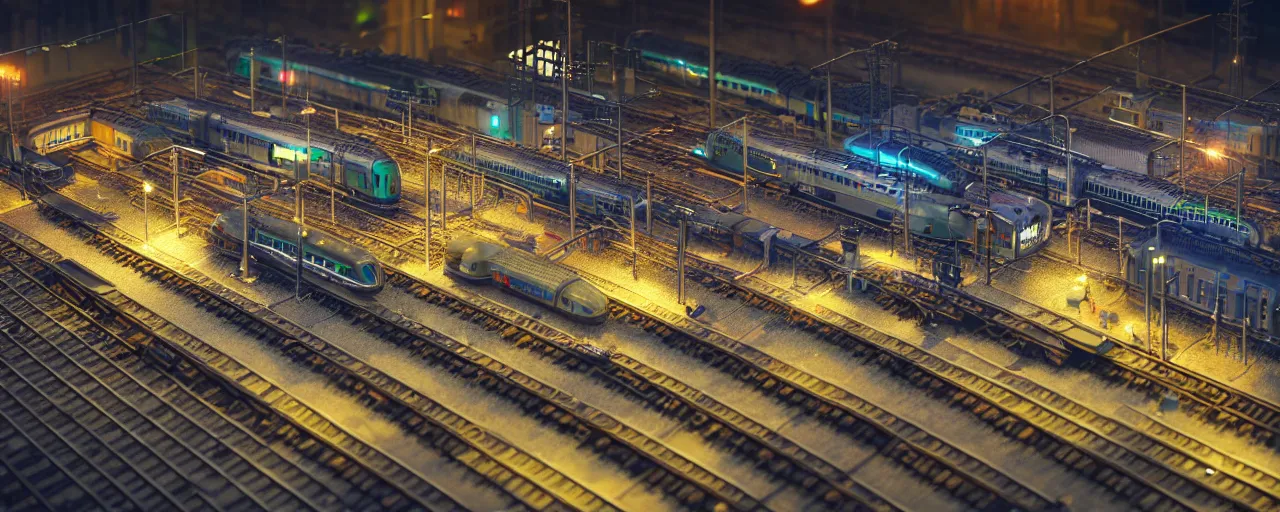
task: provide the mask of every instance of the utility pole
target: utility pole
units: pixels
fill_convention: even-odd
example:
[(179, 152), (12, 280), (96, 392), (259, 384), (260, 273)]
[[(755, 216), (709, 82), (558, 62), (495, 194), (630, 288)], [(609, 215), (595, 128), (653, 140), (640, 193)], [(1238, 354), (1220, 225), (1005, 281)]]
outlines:
[[(480, 174), (478, 170), (477, 149), (477, 141), (475, 133), (471, 133), (471, 151), (472, 177), (469, 189), (470, 191), (470, 216), (473, 220), (475, 216), (476, 198), (476, 175)], [(481, 190), (481, 199), (483, 199), (483, 190)]]
[(424, 204), (425, 208), (424, 215), (424, 260), (427, 273), (431, 267), (430, 255), (431, 229), (431, 215), (432, 211), (431, 204), (430, 181), (431, 156), (433, 148), (433, 139), (428, 138), (428, 149), (423, 172)]
[(618, 173), (617, 178), (621, 181), (623, 178), (623, 131), (622, 127), (623, 117), (623, 104), (620, 96), (617, 105), (617, 169)]
[(715, 57), (716, 49), (716, 38), (715, 21), (716, 17), (715, 0), (709, 0), (709, 9), (710, 13), (709, 20), (709, 59), (708, 76), (709, 96), (710, 100), (709, 105), (709, 128), (716, 129), (716, 96), (717, 90)]
[(653, 173), (646, 173), (646, 232), (651, 235), (653, 234), (652, 227), (652, 214), (654, 206), (652, 191), (652, 183)]
[(742, 198), (743, 214), (747, 213), (748, 209), (748, 198), (749, 194), (748, 189), (748, 148), (749, 126), (748, 117), (742, 118), (743, 126), (742, 146), (743, 152), (742, 156), (743, 160), (742, 185)]
[[(562, 100), (561, 139), (561, 153), (562, 161), (568, 162), (568, 141), (567, 137), (568, 129), (569, 104), (568, 83), (569, 70), (572, 64), (572, 17), (571, 0), (565, 0), (566, 8), (566, 22), (564, 50), (561, 55), (562, 66), (561, 71)], [(622, 120), (619, 119), (619, 127)]]
[(631, 196), (629, 201), (630, 205), (630, 238), (632, 254), (632, 271), (633, 279), (638, 279), (638, 255), (636, 239), (636, 216), (635, 197)]
[(832, 93), (832, 75), (831, 64), (826, 65), (826, 108), (825, 131), (826, 135), (823, 146), (829, 148), (831, 145), (833, 133), (833, 116)]
[(138, 15), (138, 0), (131, 1), (132, 6), (130, 18), (130, 44), (131, 66), (131, 87), (132, 101), (137, 102), (138, 86), (138, 73), (137, 42), (136, 26)]
[(282, 34), (280, 40), (282, 67), (281, 85), (282, 107), (286, 112), (288, 108), (287, 104), (288, 98), (288, 85), (289, 77), (287, 55), (287, 43), (286, 36)]
[(173, 198), (172, 196), (173, 206), (174, 221), (175, 231), (180, 238), (181, 235), (179, 200), (179, 159), (177, 146), (173, 146), (173, 151), (171, 155), (171, 161), (173, 173), (173, 180), (172, 184)]
[(242, 214), (242, 251), (240, 269), (240, 276), (243, 281), (250, 282), (251, 280), (250, 270), (249, 249), (250, 240), (248, 234), (248, 222), (249, 214), (248, 207), (249, 195), (242, 195), (243, 205)]
[(572, 162), (569, 165), (568, 191), (569, 195), (569, 238), (576, 236), (576, 211), (577, 207), (576, 202), (576, 164)]
[[(677, 282), (678, 302), (681, 306), (685, 304), (685, 281), (686, 269), (685, 262), (687, 246), (687, 219), (682, 215), (679, 220), (679, 231), (678, 235), (677, 260), (678, 277)], [(769, 256), (767, 253), (763, 256), (767, 259)]]
[(258, 71), (258, 67), (256, 63), (255, 48), (251, 48), (249, 53), (250, 81), (250, 112), (253, 113), (256, 109), (256, 83)]

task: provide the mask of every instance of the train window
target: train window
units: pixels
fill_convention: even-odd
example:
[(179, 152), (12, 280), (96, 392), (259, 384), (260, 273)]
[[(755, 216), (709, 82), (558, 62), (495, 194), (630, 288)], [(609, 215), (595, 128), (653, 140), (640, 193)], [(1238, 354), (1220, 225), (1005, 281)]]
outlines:
[(366, 264), (361, 267), (361, 273), (365, 280), (367, 284), (372, 284), (376, 282), (375, 272), (373, 266), (369, 264)]

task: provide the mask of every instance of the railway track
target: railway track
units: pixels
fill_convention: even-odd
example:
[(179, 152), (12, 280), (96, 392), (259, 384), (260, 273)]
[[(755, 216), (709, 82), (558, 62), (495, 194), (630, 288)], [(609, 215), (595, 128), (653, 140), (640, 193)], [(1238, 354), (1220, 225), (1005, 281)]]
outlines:
[[(1105, 486), (1122, 491), (1134, 506), (1145, 507), (1156, 505), (1190, 509), (1233, 507), (1247, 508), (1274, 506), (1275, 478), (1173, 432), (1136, 432), (1032, 383), (1007, 376), (1004, 382), (990, 381), (913, 346), (858, 323), (822, 310), (817, 314), (792, 306), (788, 292), (750, 277), (751, 289), (723, 277), (726, 271), (715, 271), (712, 264), (696, 260), (703, 284), (722, 294), (739, 297), (746, 303), (768, 312), (787, 311), (789, 322), (820, 335), (822, 339), (889, 370), (958, 404), (979, 409), (974, 411), (1000, 431), (1080, 470), (1082, 460), (1091, 460), (1081, 471)], [(1206, 464), (1203, 459), (1214, 459), (1240, 471), (1224, 475), (1222, 468)], [(1136, 492), (1132, 485), (1114, 485), (1117, 477), (1146, 487)], [(1169, 478), (1182, 481), (1175, 485), (1169, 484)]]
[[(63, 329), (57, 339), (50, 335), (45, 345), (12, 345), (3, 352), (8, 356), (18, 349), (32, 361), (60, 361), (58, 372), (79, 371), (78, 375), (60, 381), (96, 385), (97, 393), (110, 395), (97, 403), (100, 412), (131, 419), (131, 432), (152, 447), (188, 457), (174, 468), (153, 466), (154, 471), (169, 469), (162, 481), (208, 497), (214, 509), (271, 509), (286, 508), (325, 510), (378, 505), (399, 510), (453, 510), (461, 507), (385, 457), (375, 455), (364, 445), (233, 361), (205, 346), (202, 360), (169, 339), (180, 332), (170, 326), (155, 331), (138, 318), (159, 318), (113, 289), (94, 291), (53, 268), (60, 256), (0, 224), (0, 256), (4, 261), (6, 307), (23, 307), (24, 318), (45, 323), (39, 332), (48, 333), (56, 326)], [(139, 509), (151, 508), (142, 489), (143, 477), (130, 478), (123, 467), (113, 466), (99, 482), (117, 482)], [(191, 337), (187, 346), (200, 345)], [(188, 486), (186, 478), (200, 480)], [(399, 473), (400, 479), (385, 478)]]
[[(388, 311), (370, 312), (367, 305), (358, 305), (333, 295), (324, 295), (323, 303), (364, 322), (430, 363), (471, 378), (491, 389), (494, 394), (504, 396), (535, 417), (581, 439), (583, 446), (621, 464), (634, 474), (667, 493), (687, 507), (715, 509), (717, 505), (749, 510), (759, 507), (746, 494), (679, 456), (664, 446), (551, 388), (529, 378), (424, 327), (410, 323)], [(407, 395), (408, 389), (389, 387), (388, 379), (371, 379), (368, 385), (377, 387), (390, 400)], [(319, 340), (312, 341), (304, 332), (288, 332), (280, 334), (297, 340), (295, 345), (322, 345)], [(310, 353), (297, 353), (296, 357), (313, 364), (322, 356)], [(599, 505), (578, 502), (573, 508), (598, 509)], [(364, 363), (347, 359), (346, 366), (358, 367)], [(372, 368), (361, 368), (361, 373), (374, 374)], [(326, 353), (323, 357), (334, 358), (337, 353)], [(421, 402), (424, 398), (415, 398), (413, 402)], [(544, 468), (538, 473), (545, 473), (550, 468)]]
[(443, 308), (487, 330), (498, 331), (505, 340), (552, 361), (559, 370), (583, 373), (595, 378), (653, 409), (680, 420), (687, 429), (694, 431), (718, 447), (763, 468), (778, 478), (811, 494), (819, 495), (828, 506), (844, 510), (899, 510), (903, 509), (853, 479), (817, 454), (801, 446), (736, 410), (676, 379), (623, 354), (613, 352), (604, 360), (586, 355), (577, 349), (582, 344), (572, 336), (521, 313), (473, 294), (447, 291), (403, 272), (391, 269), (388, 283), (436, 307)]
[[(633, 360), (629, 360), (631, 367), (617, 369), (613, 378), (623, 382), (649, 382), (668, 385), (681, 392), (656, 397), (650, 386), (637, 390), (628, 388), (635, 396), (651, 405), (692, 422), (691, 427), (700, 429), (723, 449), (732, 451), (808, 492), (818, 491), (827, 503), (846, 509), (885, 510), (898, 509), (854, 482), (830, 465), (738, 413)], [(393, 342), (436, 364), (454, 366), (466, 364), (475, 366), (482, 373), (490, 373), (496, 362), (456, 342), (385, 311), (378, 311), (374, 321), (366, 308), (334, 296), (325, 299), (330, 308), (362, 323), (374, 323), (388, 330), (397, 332)], [(565, 341), (562, 332), (559, 336), (561, 354), (576, 356), (581, 367), (589, 370), (596, 366), (569, 349), (573, 341)], [(495, 373), (495, 377), (518, 383), (525, 379), (513, 370)], [(657, 444), (631, 432), (632, 439), (625, 440), (634, 445)], [(555, 392), (526, 386), (526, 393), (532, 392), (555, 398)], [(602, 417), (599, 412), (577, 411), (578, 418)], [(394, 279), (412, 279), (402, 272), (391, 270)], [(677, 461), (668, 461), (668, 469), (685, 465)], [(288, 210), (279, 209), (272, 214), (288, 216)], [(722, 428), (737, 435), (716, 434)], [(350, 229), (332, 226), (345, 235)], [(680, 401), (685, 405), (677, 410), (670, 410)], [(527, 402), (529, 397), (521, 397), (521, 401)], [(515, 391), (505, 390), (508, 395)]]
[[(331, 379), (337, 387), (419, 437), (419, 441), (474, 472), (485, 480), (489, 486), (525, 507), (538, 510), (582, 509), (587, 510), (612, 510), (616, 508), (537, 459), (482, 429), (407, 386), (259, 305), (241, 296), (177, 261), (161, 263), (131, 249), (129, 244), (140, 242), (127, 234), (113, 229), (108, 233), (81, 227), (79, 234), (91, 245), (115, 259), (123, 266), (137, 270), (248, 332), (302, 365)], [(157, 316), (151, 321), (164, 321)]]
[(857, 443), (875, 447), (881, 456), (893, 461), (972, 507), (980, 509), (1043, 509), (1053, 504), (1055, 499), (1044, 495), (993, 468), (979, 457), (967, 453), (938, 438), (928, 431), (863, 400), (841, 388), (775, 359), (713, 330), (693, 323), (654, 304), (634, 304), (618, 298), (621, 294), (618, 285), (575, 268), (574, 270), (610, 295), (610, 317), (650, 333), (671, 348), (704, 361), (706, 365), (747, 384), (773, 398), (805, 409), (817, 420)]

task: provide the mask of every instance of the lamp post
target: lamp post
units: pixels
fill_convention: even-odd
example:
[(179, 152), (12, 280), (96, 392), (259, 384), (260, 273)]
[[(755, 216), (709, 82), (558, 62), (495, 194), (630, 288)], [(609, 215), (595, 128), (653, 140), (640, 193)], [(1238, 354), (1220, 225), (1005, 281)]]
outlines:
[(172, 200), (174, 219), (174, 228), (179, 237), (181, 236), (180, 221), (179, 196), (179, 159), (177, 146), (175, 145), (171, 155), (171, 160), (173, 173), (172, 190), (173, 195)]
[(144, 233), (144, 245), (149, 246), (149, 228), (148, 205), (148, 196), (154, 189), (153, 185), (148, 181), (144, 181), (142, 189), (143, 193)]
[[(1176, 282), (1180, 275), (1180, 271), (1175, 271), (1167, 280), (1163, 279), (1163, 272), (1161, 276), (1163, 284), (1161, 291), (1160, 308), (1161, 332), (1161, 339), (1160, 358), (1162, 362), (1168, 359), (1167, 351), (1168, 347), (1168, 324), (1166, 314), (1166, 303), (1169, 286)], [(1162, 267), (1165, 263), (1165, 256), (1159, 256)]]
[(1144, 312), (1146, 327), (1146, 349), (1148, 353), (1152, 352), (1154, 348), (1152, 344), (1151, 331), (1151, 309), (1152, 289), (1156, 281), (1154, 278), (1155, 267), (1159, 262), (1159, 257), (1155, 256), (1155, 246), (1149, 246), (1147, 252), (1147, 258), (1145, 258), (1147, 269), (1144, 281)]
[(716, 36), (715, 21), (716, 17), (715, 0), (709, 0), (709, 51), (708, 72), (707, 77), (709, 89), (709, 120), (708, 127), (714, 129), (716, 126), (716, 95), (717, 91), (716, 70)]

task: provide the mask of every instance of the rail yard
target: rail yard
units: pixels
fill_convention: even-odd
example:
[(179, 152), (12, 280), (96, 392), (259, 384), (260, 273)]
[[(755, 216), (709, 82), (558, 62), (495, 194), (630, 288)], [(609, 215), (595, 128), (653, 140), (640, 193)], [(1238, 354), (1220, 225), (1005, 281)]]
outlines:
[[(708, 52), (696, 9), (682, 5), (651, 18), (674, 26), (634, 27), (604, 53), (595, 40), (561, 82), (558, 45), (496, 67), (462, 59), (420, 59), (257, 34), (180, 47), (201, 57), (159, 58), (5, 94), (0, 191), (0, 510), (540, 510), (553, 511), (1280, 510), (1280, 198), (1273, 189), (1278, 103), (1270, 91), (1155, 80), (1121, 88), (1134, 72), (1110, 59), (1058, 76), (1090, 56), (923, 28), (886, 35), (870, 24), (852, 23), (827, 34), (866, 66), (832, 70), (833, 59), (751, 59), (739, 44)], [(784, 30), (807, 38), (813, 27), (726, 10), (730, 31)], [(1162, 120), (1174, 98), (1183, 100), (1180, 132)], [(581, 22), (611, 27), (613, 17), (589, 12)], [(0, 58), (0, 81), (23, 75)], [(948, 78), (923, 87), (930, 65)]]

